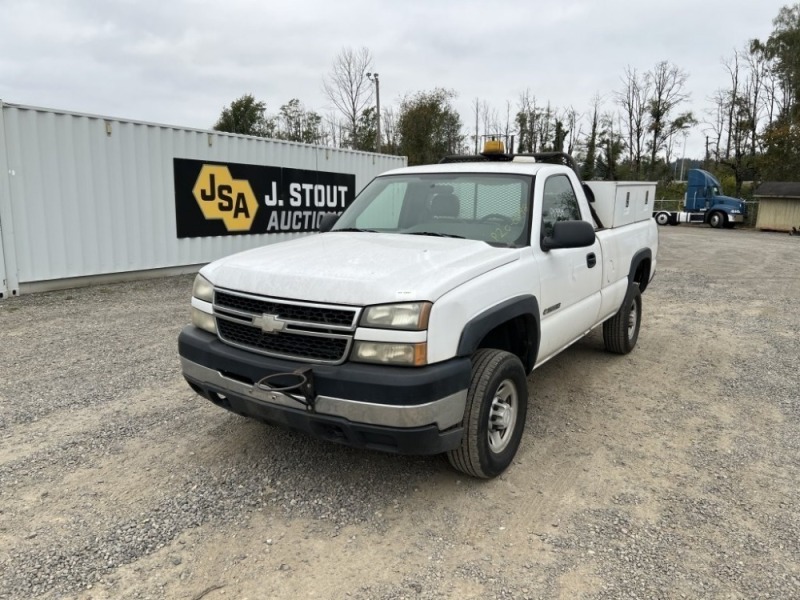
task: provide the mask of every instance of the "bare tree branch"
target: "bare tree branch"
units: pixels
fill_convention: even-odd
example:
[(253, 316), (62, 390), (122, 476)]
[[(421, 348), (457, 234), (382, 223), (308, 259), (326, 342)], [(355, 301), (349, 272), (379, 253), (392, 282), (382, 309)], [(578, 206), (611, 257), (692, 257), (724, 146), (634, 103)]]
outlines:
[(343, 48), (334, 60), (331, 71), (323, 81), (323, 91), (332, 104), (343, 115), (348, 131), (348, 139), (343, 145), (352, 145), (355, 135), (359, 118), (364, 110), (372, 104), (374, 91), (372, 82), (368, 79), (367, 75), (373, 68), (373, 59), (370, 50), (364, 47), (357, 50), (350, 48)]
[(638, 74), (635, 68), (627, 66), (622, 81), (625, 87), (622, 91), (614, 93), (615, 100), (622, 110), (624, 128), (628, 144), (629, 159), (634, 174), (638, 177), (640, 173), (642, 158), (644, 151), (644, 140), (646, 132), (646, 118), (648, 106), (651, 98), (651, 83), (648, 77)]

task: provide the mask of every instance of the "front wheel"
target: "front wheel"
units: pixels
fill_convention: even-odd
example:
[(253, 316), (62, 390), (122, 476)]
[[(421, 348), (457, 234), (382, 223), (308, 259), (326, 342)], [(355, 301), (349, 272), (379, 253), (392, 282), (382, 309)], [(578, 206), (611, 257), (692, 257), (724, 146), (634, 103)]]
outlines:
[(670, 220), (670, 214), (666, 212), (660, 212), (655, 215), (655, 219), (656, 223), (660, 226), (664, 226), (669, 224)]
[(604, 343), (606, 350), (620, 354), (627, 354), (634, 348), (638, 339), (641, 321), (642, 307), (641, 292), (638, 283), (631, 283), (622, 306), (612, 318), (603, 323), (603, 331)]
[(497, 349), (480, 349), (472, 356), (472, 371), (464, 417), (462, 422), (463, 434), (460, 446), (456, 449), (448, 452), (448, 460), (454, 468), (471, 476), (488, 479), (501, 474), (511, 463), (519, 447), (526, 420), (528, 395), (527, 382), (523, 365), (515, 355)]
[(721, 228), (725, 225), (726, 221), (725, 215), (723, 213), (716, 211), (711, 213), (709, 220), (709, 225), (713, 228)]

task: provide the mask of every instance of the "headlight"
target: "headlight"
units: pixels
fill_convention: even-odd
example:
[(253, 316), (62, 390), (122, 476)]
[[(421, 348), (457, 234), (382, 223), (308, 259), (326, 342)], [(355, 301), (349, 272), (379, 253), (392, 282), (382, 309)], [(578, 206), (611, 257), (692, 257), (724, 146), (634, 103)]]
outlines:
[(198, 274), (194, 281), (192, 293), (194, 297), (209, 303), (213, 301), (213, 285), (201, 275)]
[(214, 316), (213, 315), (202, 311), (192, 306), (191, 319), (192, 325), (198, 328), (214, 334), (217, 333)]
[(422, 366), (427, 364), (427, 344), (423, 342), (410, 344), (404, 343), (393, 343), (362, 341), (355, 341), (352, 357), (353, 361), (387, 364), (413, 366)]
[(374, 306), (366, 308), (360, 322), (361, 326), (367, 327), (412, 330), (423, 330), (427, 328), (432, 303), (428, 302), (410, 302), (412, 303), (393, 304)]

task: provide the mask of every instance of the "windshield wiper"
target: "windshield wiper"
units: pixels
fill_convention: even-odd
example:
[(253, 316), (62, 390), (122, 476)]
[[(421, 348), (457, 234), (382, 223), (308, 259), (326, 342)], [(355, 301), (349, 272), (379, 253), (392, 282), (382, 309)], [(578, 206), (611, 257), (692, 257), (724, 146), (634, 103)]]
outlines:
[(378, 231), (373, 229), (351, 228), (343, 228), (341, 229), (335, 229), (330, 231), (335, 232), (365, 232), (378, 233)]
[(403, 232), (409, 235), (422, 235), (438, 237), (446, 237), (450, 238), (467, 239), (463, 236), (436, 232), (419, 231), (417, 232)]

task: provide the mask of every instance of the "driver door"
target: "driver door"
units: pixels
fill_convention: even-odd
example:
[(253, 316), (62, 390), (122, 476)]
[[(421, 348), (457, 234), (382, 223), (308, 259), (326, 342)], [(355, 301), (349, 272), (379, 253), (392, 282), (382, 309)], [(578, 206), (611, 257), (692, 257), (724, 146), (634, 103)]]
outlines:
[(564, 173), (547, 177), (544, 183), (541, 207), (540, 239), (532, 242), (540, 276), (541, 296), (540, 300), (541, 338), (539, 361), (545, 360), (585, 333), (596, 324), (601, 304), (602, 260), (600, 245), (596, 238), (592, 246), (583, 248), (553, 249), (546, 252), (541, 248), (541, 240), (552, 233), (554, 224), (559, 221), (574, 220), (586, 220), (590, 222), (589, 215), (583, 215), (570, 179)]

